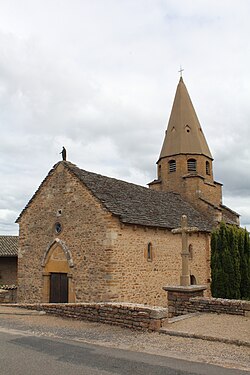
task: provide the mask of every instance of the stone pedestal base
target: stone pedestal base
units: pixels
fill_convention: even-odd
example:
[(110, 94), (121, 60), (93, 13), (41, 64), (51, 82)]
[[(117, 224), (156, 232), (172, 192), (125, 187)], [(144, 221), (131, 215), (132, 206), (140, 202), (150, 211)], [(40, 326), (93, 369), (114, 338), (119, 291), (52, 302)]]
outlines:
[(196, 311), (191, 311), (191, 305), (188, 299), (195, 297), (204, 297), (204, 291), (208, 288), (203, 285), (191, 285), (189, 286), (166, 286), (162, 288), (168, 292), (168, 317), (170, 318), (176, 316), (187, 314)]

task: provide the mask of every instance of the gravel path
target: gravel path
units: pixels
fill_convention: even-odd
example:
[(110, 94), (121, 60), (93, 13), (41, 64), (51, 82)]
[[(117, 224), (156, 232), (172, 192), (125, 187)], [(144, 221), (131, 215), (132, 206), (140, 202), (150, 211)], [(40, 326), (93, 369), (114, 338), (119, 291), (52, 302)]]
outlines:
[[(220, 365), (225, 367), (238, 368), (244, 370), (250, 374), (250, 348), (246, 346), (240, 346), (218, 342), (213, 342), (197, 339), (170, 336), (157, 333), (139, 332), (114, 326), (97, 323), (64, 319), (47, 315), (42, 315), (37, 312), (16, 308), (0, 306), (0, 329), (9, 329), (23, 331), (40, 336), (51, 337), (60, 337), (66, 339), (91, 343), (100, 345), (173, 357), (194, 361), (205, 362)], [(250, 318), (226, 315), (204, 314), (170, 324), (165, 329), (178, 332), (186, 332), (212, 336), (220, 338), (236, 339), (250, 342)]]

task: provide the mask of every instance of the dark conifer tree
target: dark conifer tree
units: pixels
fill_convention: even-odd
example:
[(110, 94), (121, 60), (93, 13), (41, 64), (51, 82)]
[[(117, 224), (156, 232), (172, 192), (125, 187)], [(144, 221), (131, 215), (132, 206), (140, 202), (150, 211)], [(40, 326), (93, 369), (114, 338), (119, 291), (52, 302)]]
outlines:
[(229, 226), (222, 222), (218, 228), (212, 232), (211, 241), (211, 275), (212, 279), (211, 288), (212, 296), (217, 297), (235, 299), (243, 298), (246, 299), (250, 299), (250, 246), (249, 233), (241, 228)]

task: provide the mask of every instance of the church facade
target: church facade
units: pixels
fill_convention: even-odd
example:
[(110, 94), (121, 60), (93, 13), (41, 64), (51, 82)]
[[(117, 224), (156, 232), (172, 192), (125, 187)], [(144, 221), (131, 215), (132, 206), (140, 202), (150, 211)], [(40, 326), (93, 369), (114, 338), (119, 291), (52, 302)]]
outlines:
[(212, 168), (212, 158), (201, 129), (196, 129), (199, 123), (184, 83), (181, 78), (178, 87), (165, 139), (158, 163), (158, 177), (147, 188), (83, 170), (66, 160), (59, 162), (53, 167), (17, 219), (19, 226), (18, 283), (18, 302), (91, 302), (112, 301), (142, 303), (166, 306), (167, 300), (162, 287), (168, 284), (179, 285), (181, 269), (181, 235), (173, 234), (171, 230), (180, 226), (180, 219), (183, 214), (188, 217), (189, 224), (198, 228), (198, 232), (189, 234), (188, 240), (190, 283), (206, 285), (209, 293), (210, 277), (210, 233), (213, 226), (222, 219), (235, 224), (238, 224), (238, 215), (222, 205), (221, 185), (213, 181)]

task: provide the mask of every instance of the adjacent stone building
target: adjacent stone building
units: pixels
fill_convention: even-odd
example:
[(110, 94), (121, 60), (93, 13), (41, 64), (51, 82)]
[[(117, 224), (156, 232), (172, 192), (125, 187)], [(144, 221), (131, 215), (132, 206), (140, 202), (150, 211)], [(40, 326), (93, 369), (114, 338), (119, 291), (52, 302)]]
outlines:
[(190, 225), (198, 227), (199, 232), (189, 234), (189, 260), (190, 282), (207, 285), (209, 292), (210, 278), (210, 230), (223, 217), (231, 222), (238, 223), (238, 214), (222, 206), (221, 185), (213, 181), (212, 168), (212, 158), (182, 79), (179, 83), (165, 141), (158, 163), (158, 179), (149, 184), (151, 189), (83, 170), (68, 161), (58, 162), (51, 170), (18, 218), (19, 227), (18, 298), (20, 302), (80, 302), (121, 301), (143, 303), (154, 305), (166, 305), (166, 297), (162, 287), (167, 284), (179, 284), (181, 265), (181, 236), (172, 234), (171, 230), (180, 225), (180, 219), (183, 214), (187, 215)]
[(18, 244), (18, 236), (0, 235), (0, 286), (5, 285), (11, 285), (16, 284), (17, 280), (17, 266)]

